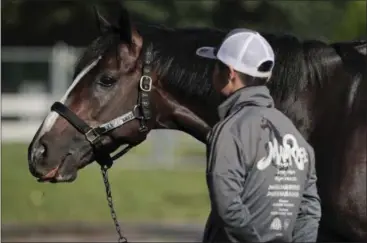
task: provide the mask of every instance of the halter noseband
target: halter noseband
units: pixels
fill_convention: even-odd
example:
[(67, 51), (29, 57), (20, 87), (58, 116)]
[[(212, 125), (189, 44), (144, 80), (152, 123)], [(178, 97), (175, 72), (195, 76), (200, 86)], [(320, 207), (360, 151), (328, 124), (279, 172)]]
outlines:
[(82, 133), (92, 146), (94, 150), (97, 163), (104, 167), (110, 168), (115, 160), (126, 153), (136, 145), (130, 144), (112, 157), (110, 155), (103, 146), (102, 141), (102, 137), (112, 130), (117, 128), (134, 119), (138, 119), (140, 122), (139, 132), (148, 132), (147, 122), (151, 119), (152, 115), (150, 105), (149, 94), (152, 88), (151, 67), (151, 63), (153, 58), (151, 49), (148, 49), (145, 53), (144, 63), (142, 75), (139, 82), (138, 93), (138, 98), (137, 105), (134, 106), (132, 110), (112, 120), (97, 127), (92, 128), (61, 102), (56, 102), (51, 106), (51, 110), (56, 112), (70, 123), (75, 128), (81, 133)]

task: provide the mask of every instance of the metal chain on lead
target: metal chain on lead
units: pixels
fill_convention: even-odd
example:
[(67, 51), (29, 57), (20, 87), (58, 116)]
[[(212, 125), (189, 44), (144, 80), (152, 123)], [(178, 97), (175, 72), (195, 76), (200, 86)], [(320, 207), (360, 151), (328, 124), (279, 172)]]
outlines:
[(113, 220), (115, 225), (116, 230), (119, 236), (118, 242), (124, 242), (122, 243), (128, 242), (126, 238), (122, 235), (121, 230), (119, 223), (117, 219), (116, 213), (114, 209), (112, 195), (109, 181), (107, 172), (108, 168), (104, 167), (101, 167), (101, 171), (103, 176), (104, 183), (106, 191), (107, 199), (111, 214)]

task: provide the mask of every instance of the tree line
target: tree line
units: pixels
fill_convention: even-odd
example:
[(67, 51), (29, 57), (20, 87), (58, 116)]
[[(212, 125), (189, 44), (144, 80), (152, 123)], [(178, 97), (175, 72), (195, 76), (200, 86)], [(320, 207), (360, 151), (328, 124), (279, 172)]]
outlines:
[(164, 25), (170, 27), (204, 27), (229, 28), (244, 27), (266, 32), (289, 33), (304, 38), (312, 38), (327, 41), (339, 41), (366, 38), (366, 1), (362, 0), (356, 1), (279, 1), (213, 0), (179, 0), (175, 1), (163, 0), (126, 0), (122, 1), (74, 0), (53, 1), (39, 0), (2, 0), (2, 45), (53, 45), (56, 41), (61, 40), (71, 45), (84, 46), (90, 42), (98, 33), (92, 6), (98, 6), (101, 12), (111, 17), (111, 21), (118, 16), (118, 11), (121, 4), (127, 8), (135, 21)]

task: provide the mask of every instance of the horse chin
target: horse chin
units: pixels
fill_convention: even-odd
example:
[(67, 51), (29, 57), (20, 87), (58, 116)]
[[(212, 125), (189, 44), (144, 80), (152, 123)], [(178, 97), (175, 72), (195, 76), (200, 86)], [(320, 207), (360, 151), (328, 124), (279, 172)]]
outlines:
[(75, 158), (70, 154), (68, 154), (57, 167), (50, 171), (47, 175), (43, 177), (38, 179), (38, 182), (60, 183), (64, 182), (71, 182), (75, 181), (77, 177), (77, 173), (78, 169), (73, 162), (75, 162)]
[(87, 152), (82, 154), (78, 153), (76, 153), (73, 155), (67, 157), (62, 165), (59, 169), (54, 179), (54, 183), (67, 182), (72, 182), (76, 180), (77, 179), (78, 171), (91, 164), (94, 162), (93, 156), (93, 152), (91, 149)]
[(77, 174), (76, 169), (74, 173), (63, 174), (59, 174), (51, 180), (48, 182), (53, 183), (70, 183), (76, 180), (77, 176)]

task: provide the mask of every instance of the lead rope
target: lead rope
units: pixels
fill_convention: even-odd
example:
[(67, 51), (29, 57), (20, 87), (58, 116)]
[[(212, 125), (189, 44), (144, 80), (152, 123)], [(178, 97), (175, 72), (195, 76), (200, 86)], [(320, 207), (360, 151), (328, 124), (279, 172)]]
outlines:
[[(140, 132), (146, 132), (148, 128), (147, 127), (145, 121), (151, 118), (151, 113), (149, 109), (150, 103), (149, 104), (148, 92), (150, 92), (152, 84), (152, 79), (149, 74), (151, 70), (150, 65), (152, 58), (152, 46), (150, 46), (149, 50), (146, 52), (145, 65), (143, 69), (143, 75), (140, 81), (140, 89), (139, 96), (141, 107), (141, 111), (143, 115), (144, 119), (140, 120), (141, 123)], [(111, 190), (110, 184), (108, 178), (108, 172), (109, 166), (101, 164), (101, 170), (105, 187), (106, 195), (111, 216), (114, 222), (116, 231), (119, 237), (118, 242), (124, 243), (128, 242), (126, 238), (122, 235), (120, 226), (114, 208)], [(113, 161), (124, 154), (134, 146), (128, 146), (113, 157), (108, 159), (112, 160), (111, 161), (111, 166)]]
[(118, 240), (118, 242), (128, 242), (126, 238), (122, 235), (121, 230), (119, 223), (117, 219), (116, 213), (114, 209), (113, 201), (112, 196), (110, 184), (108, 178), (108, 171), (107, 173), (108, 167), (106, 166), (101, 166), (101, 170), (105, 187), (107, 200), (108, 201), (108, 205), (110, 209), (110, 213), (115, 225), (116, 231), (119, 237)]

